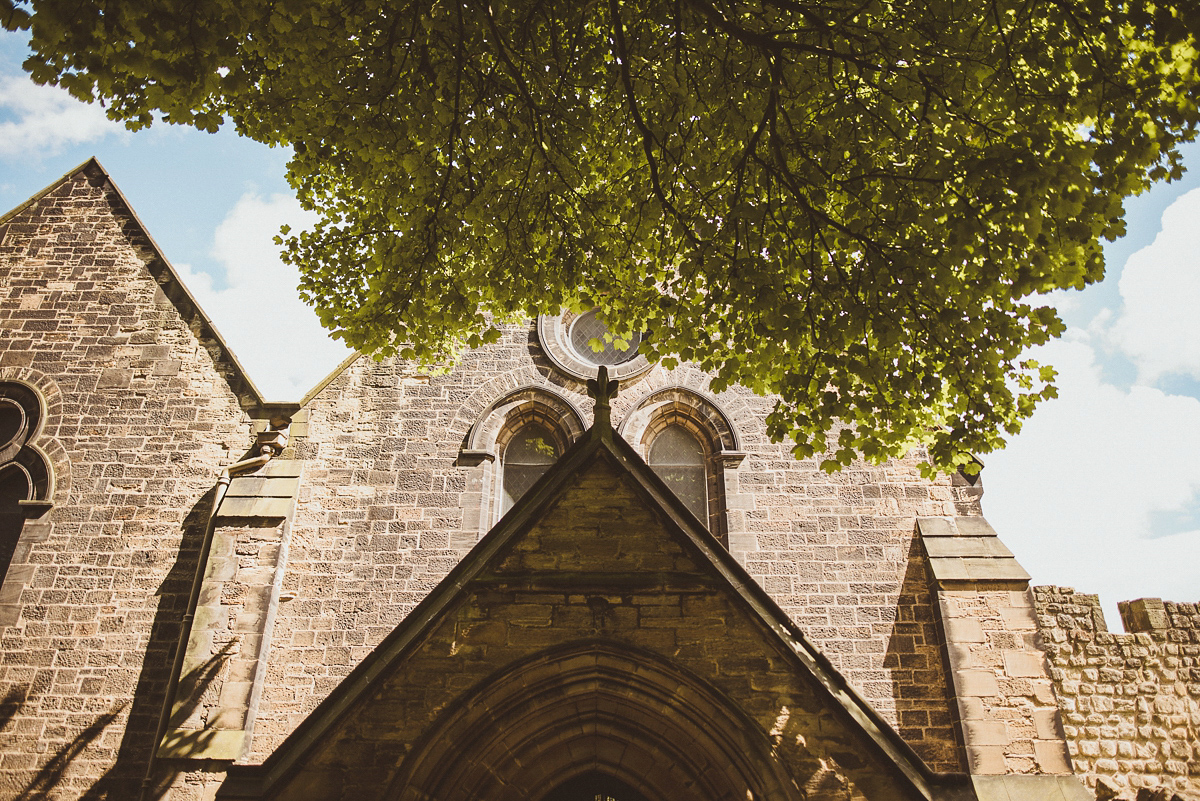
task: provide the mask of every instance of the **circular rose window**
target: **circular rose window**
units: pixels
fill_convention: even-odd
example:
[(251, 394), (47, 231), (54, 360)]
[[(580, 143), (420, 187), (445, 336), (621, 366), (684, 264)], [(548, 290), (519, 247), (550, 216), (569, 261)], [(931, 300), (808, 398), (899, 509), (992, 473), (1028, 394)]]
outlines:
[(607, 325), (599, 318), (597, 310), (594, 309), (575, 318), (569, 325), (569, 335), (572, 348), (581, 359), (594, 365), (618, 365), (636, 358), (641, 337), (640, 333), (632, 335), (622, 347), (622, 341), (614, 339), (610, 334)]
[(582, 314), (566, 313), (556, 316), (545, 315), (538, 319), (538, 334), (543, 348), (555, 366), (577, 379), (584, 380), (594, 378), (600, 365), (608, 365), (610, 378), (627, 379), (648, 370), (651, 364), (637, 352), (642, 336), (637, 333), (622, 341), (612, 337), (607, 326), (599, 317), (598, 310), (593, 309)]

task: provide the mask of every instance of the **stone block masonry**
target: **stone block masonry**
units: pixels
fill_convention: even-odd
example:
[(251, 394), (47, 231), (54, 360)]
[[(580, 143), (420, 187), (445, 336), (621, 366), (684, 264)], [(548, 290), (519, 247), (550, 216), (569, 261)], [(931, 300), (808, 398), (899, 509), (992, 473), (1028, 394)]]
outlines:
[(249, 390), (227, 354), (98, 164), (79, 169), (21, 211), (0, 221), (0, 379), (33, 386), (48, 402), (42, 437), (57, 477), (52, 510), (23, 532), (18, 574), (3, 582), (0, 654), (0, 798), (134, 798), (146, 765), (213, 485), (220, 466), (240, 458), (253, 440), (240, 395)]
[[(268, 470), (238, 477), (221, 505), (186, 656), (192, 681), (183, 684), (151, 791), (155, 798), (185, 801), (211, 793), (235, 755), (250, 763), (267, 759), (417, 607), (495, 523), (501, 452), (483, 463), (464, 458), (471, 433), (495, 402), (530, 387), (579, 412), (573, 440), (589, 423), (592, 405), (581, 383), (554, 368), (531, 324), (506, 326), (499, 341), (467, 353), (453, 369), (432, 374), (399, 360), (350, 362), (299, 403), (267, 406), (99, 165), (91, 161), (0, 220), (0, 380), (33, 386), (45, 402), (45, 427), (36, 443), (54, 467), (53, 508), (23, 527), (8, 577), (0, 587), (0, 798), (136, 798), (147, 764), (221, 467), (242, 458), (270, 418), (291, 417), (291, 443)], [(860, 463), (834, 476), (769, 439), (764, 422), (773, 402), (739, 387), (712, 393), (710, 376), (693, 366), (657, 366), (624, 382), (612, 406), (613, 424), (623, 425), (661, 393), (691, 393), (718, 409), (736, 447), (720, 451), (728, 551), (819, 652), (934, 771), (955, 772), (971, 767), (958, 722), (971, 722), (970, 741), (1015, 774), (977, 774), (1008, 793), (1008, 779), (1056, 778), (1044, 742), (1054, 738), (1030, 646), (1036, 633), (1012, 584), (1011, 555), (980, 533), (979, 486), (960, 478), (923, 479), (920, 451), (875, 467)], [(707, 640), (670, 621), (719, 619), (721, 608), (628, 601), (619, 593), (555, 592), (513, 599), (504, 618), (484, 616), (448, 641), (486, 650), (544, 634), (547, 622), (598, 620), (647, 648), (668, 637), (703, 650), (722, 675), (750, 683), (746, 703), (757, 704), (754, 680), (771, 678), (719, 635)], [(975, 615), (989, 640), (960, 639), (959, 663), (946, 662), (942, 623)], [(957, 533), (936, 542), (913, 532), (916, 518), (945, 520)], [(635, 450), (647, 444), (633, 424), (621, 433)], [(1146, 621), (1162, 621), (1165, 610), (1142, 608)], [(571, 543), (601, 546), (579, 534)]]
[[(405, 362), (359, 359), (306, 405), (305, 433), (292, 430), (297, 458), (305, 460), (283, 589), (296, 599), (279, 607), (250, 759), (264, 759), (432, 589), (467, 552), (457, 538), (481, 526), (463, 522), (467, 509), (478, 508), (478, 494), (458, 456), (471, 427), (492, 401), (523, 386), (546, 386), (570, 400), (590, 420), (591, 401), (580, 384), (558, 381), (531, 343), (529, 326), (509, 326), (496, 344), (465, 354), (461, 365), (446, 374), (425, 376)], [(746, 457), (732, 474), (733, 492), (743, 501), (744, 533), (733, 553), (830, 660), (926, 761), (939, 770), (960, 770), (924, 558), (914, 541), (912, 519), (919, 514), (978, 513), (947, 480), (932, 485), (919, 476), (917, 455), (876, 467), (861, 465), (832, 477), (820, 471), (814, 460), (796, 461), (783, 445), (770, 442), (762, 422), (772, 402), (735, 387), (715, 397), (739, 431)], [(671, 385), (707, 392), (708, 375), (683, 365), (672, 372), (658, 367), (624, 386), (613, 404), (613, 420), (622, 421), (640, 399)]]
[(979, 800), (1019, 798), (1083, 798), (1088, 794), (1072, 773), (1048, 664), (1042, 649), (1027, 573), (980, 515), (954, 518), (917, 518), (917, 529), (926, 554), (937, 603), (938, 617), (946, 645), (946, 659), (955, 700), (955, 713), (966, 764), (973, 777)]
[(159, 747), (159, 757), (198, 759), (237, 759), (246, 747), (253, 728), (254, 711), (261, 688), (288, 543), (287, 523), (302, 464), (294, 460), (277, 459), (254, 473), (235, 477), (214, 521), (213, 539), (174, 703), (171, 725)]
[(1166, 603), (1152, 598), (1121, 605), (1130, 633), (1109, 633), (1096, 595), (1077, 593), (1071, 588), (1046, 586), (1034, 588), (1036, 609), (1062, 711), (1065, 730), (1076, 773), (1104, 796), (1104, 786), (1118, 791), (1118, 799), (1135, 799), (1143, 789), (1162, 789), (1192, 801), (1200, 798), (1200, 610), (1195, 603)]

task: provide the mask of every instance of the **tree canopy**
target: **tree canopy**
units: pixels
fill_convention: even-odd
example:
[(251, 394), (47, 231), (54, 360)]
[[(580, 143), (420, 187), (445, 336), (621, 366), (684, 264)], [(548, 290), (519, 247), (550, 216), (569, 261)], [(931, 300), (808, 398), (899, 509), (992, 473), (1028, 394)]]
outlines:
[(995, 448), (1053, 391), (1053, 370), (1022, 359), (1024, 350), (1062, 333), (1062, 322), (1036, 295), (1058, 288), (1080, 288), (1103, 277), (1102, 241), (1122, 234), (1123, 199), (1183, 170), (1176, 146), (1195, 137), (1199, 13), (1132, 0), (537, 0), (0, 0), (0, 23), (30, 32), (32, 78), (105, 103), (110, 116), (136, 129), (157, 119), (213, 130), (227, 121), (255, 141), (294, 148), (288, 176), (302, 203), (321, 217), (313, 230), (286, 236), (284, 257), (301, 267), (303, 293), (334, 333), (367, 353), (437, 362), (498, 337), (498, 325), (524, 316), (598, 307), (617, 335), (642, 332), (642, 353), (669, 366), (683, 360), (715, 373), (714, 390), (736, 383), (780, 397), (769, 430), (832, 469), (860, 455), (878, 461), (924, 443), (939, 470)]

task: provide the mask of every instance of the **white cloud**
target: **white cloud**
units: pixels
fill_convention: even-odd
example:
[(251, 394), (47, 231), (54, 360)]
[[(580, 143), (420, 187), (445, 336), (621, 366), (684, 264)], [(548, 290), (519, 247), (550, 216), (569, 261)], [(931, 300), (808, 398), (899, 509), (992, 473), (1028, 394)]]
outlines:
[(1060, 397), (1043, 405), (1005, 451), (986, 457), (984, 512), (1037, 583), (1054, 583), (1101, 595), (1111, 631), (1121, 631), (1115, 602), (1149, 596), (1179, 601), (1200, 601), (1200, 530), (1156, 536), (1153, 523), (1158, 513), (1191, 512), (1200, 484), (1200, 400), (1138, 385), (1125, 390), (1104, 381), (1095, 357), (1094, 336), (1074, 328), (1065, 339), (1041, 348), (1035, 357), (1058, 367)]
[(350, 353), (343, 345), (330, 339), (311, 308), (301, 302), (297, 294), (298, 272), (279, 259), (279, 249), (272, 240), (284, 223), (298, 230), (312, 224), (316, 216), (301, 209), (296, 199), (278, 194), (264, 199), (250, 192), (242, 196), (216, 230), (212, 256), (225, 268), (225, 287), (216, 290), (212, 277), (187, 265), (177, 265), (180, 275), (268, 400), (298, 400)]
[(107, 119), (102, 109), (97, 104), (85, 104), (72, 97), (63, 89), (35, 84), (26, 76), (0, 76), (0, 158), (42, 156), (51, 154), (66, 146), (97, 140), (107, 135), (126, 133), (123, 127)]
[(1200, 227), (1200, 188), (1181, 196), (1163, 212), (1161, 231), (1150, 246), (1136, 252), (1127, 261), (1118, 285), (1124, 304), (1120, 317), (1112, 330), (1112, 341), (1135, 361), (1138, 367), (1139, 383), (1150, 384), (1166, 374), (1175, 373), (1200, 378)]

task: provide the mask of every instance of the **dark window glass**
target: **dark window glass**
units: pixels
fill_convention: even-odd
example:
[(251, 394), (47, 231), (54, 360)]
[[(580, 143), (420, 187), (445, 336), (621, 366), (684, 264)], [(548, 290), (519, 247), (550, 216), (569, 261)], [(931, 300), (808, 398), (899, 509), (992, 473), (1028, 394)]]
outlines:
[(25, 423), (25, 415), (22, 406), (10, 398), (0, 398), (0, 450), (11, 443), (21, 434), (24, 433)]
[(0, 583), (2, 583), (15, 550), (25, 521), (18, 501), (29, 500), (31, 495), (31, 483), (25, 470), (19, 464), (11, 463), (0, 468)]
[(502, 488), (503, 492), (501, 514), (508, 511), (516, 501), (526, 493), (557, 459), (559, 454), (553, 435), (547, 428), (537, 424), (529, 424), (518, 431), (505, 448), (503, 459)]
[(708, 495), (707, 478), (703, 448), (697, 438), (681, 425), (671, 425), (660, 431), (651, 443), (648, 460), (651, 467), (701, 521), (708, 525)]
[[(571, 324), (570, 335), (572, 346), (581, 359), (595, 365), (612, 365), (624, 363), (636, 357), (641, 334), (634, 334), (629, 338), (625, 347), (617, 347), (617, 340), (610, 339), (608, 326), (598, 317), (597, 310), (592, 310), (580, 316)], [(592, 345), (594, 339), (602, 346), (598, 352)]]

